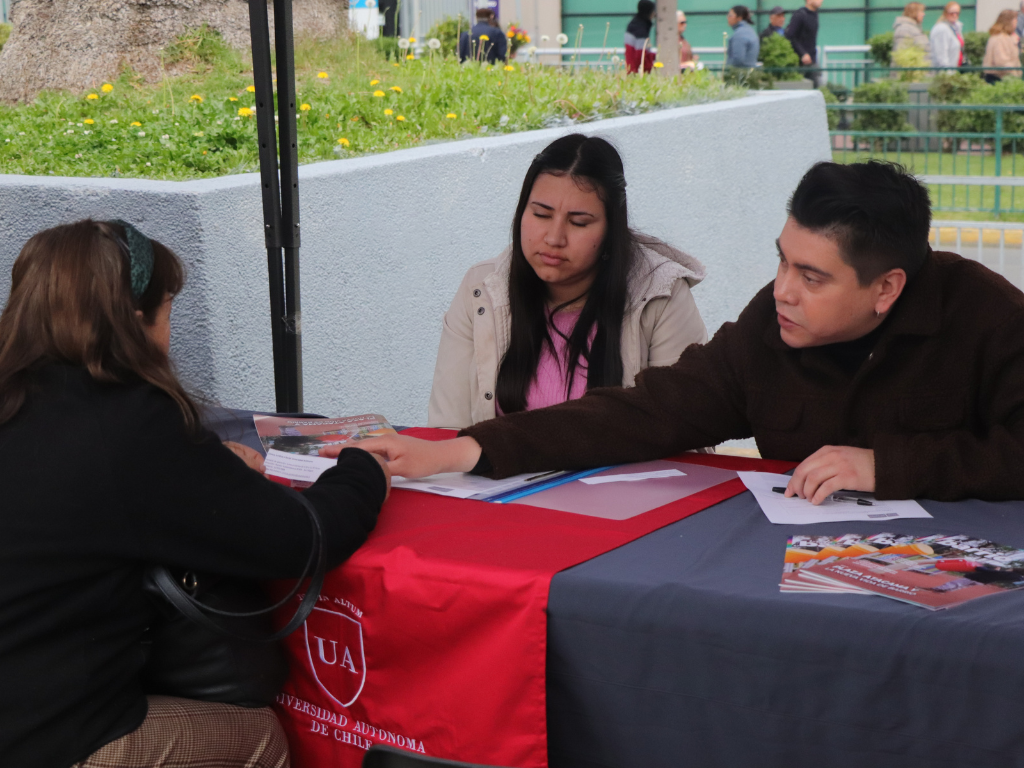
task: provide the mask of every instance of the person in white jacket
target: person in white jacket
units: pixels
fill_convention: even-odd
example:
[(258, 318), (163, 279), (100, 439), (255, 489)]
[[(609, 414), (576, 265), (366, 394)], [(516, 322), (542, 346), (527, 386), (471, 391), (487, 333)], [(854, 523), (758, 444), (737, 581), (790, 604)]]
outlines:
[(706, 342), (708, 334), (689, 290), (706, 276), (702, 263), (656, 239), (632, 231), (628, 225), (623, 165), (613, 146), (603, 139), (573, 133), (554, 142), (535, 157), (524, 182), (512, 229), (512, 245), (498, 257), (470, 267), (444, 319), (428, 410), (429, 427), (464, 428), (504, 413), (533, 409), (581, 397), (588, 389), (600, 386), (632, 386), (634, 377), (646, 367), (672, 365), (687, 346)]
[(964, 64), (964, 40), (962, 30), (962, 24), (959, 19), (961, 8), (957, 2), (948, 2), (944, 7), (943, 14), (933, 27), (930, 33), (930, 40), (933, 66), (953, 71)]

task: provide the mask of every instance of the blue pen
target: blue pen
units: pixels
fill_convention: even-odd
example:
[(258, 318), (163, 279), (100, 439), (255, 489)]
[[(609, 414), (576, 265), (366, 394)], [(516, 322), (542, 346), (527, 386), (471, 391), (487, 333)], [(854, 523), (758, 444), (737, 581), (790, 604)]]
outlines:
[(495, 495), (480, 500), (495, 503), (508, 503), (515, 500), (589, 476), (611, 468), (612, 467), (601, 467), (593, 469), (570, 473), (560, 476), (549, 481)]

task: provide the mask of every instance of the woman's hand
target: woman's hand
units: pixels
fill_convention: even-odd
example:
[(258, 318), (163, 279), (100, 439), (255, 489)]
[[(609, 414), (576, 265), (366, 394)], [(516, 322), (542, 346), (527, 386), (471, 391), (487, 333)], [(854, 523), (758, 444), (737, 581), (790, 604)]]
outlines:
[(265, 471), (264, 459), (260, 453), (244, 445), (230, 441), (224, 441), (224, 446), (228, 448), (240, 458), (252, 469), (264, 475)]
[[(354, 446), (378, 456), (386, 462), (392, 474), (412, 479), (445, 472), (468, 472), (476, 465), (482, 452), (480, 445), (472, 438), (467, 436), (445, 441), (428, 441), (401, 435), (388, 435), (383, 437), (361, 440)], [(346, 445), (342, 444), (321, 449), (320, 456), (336, 457)]]

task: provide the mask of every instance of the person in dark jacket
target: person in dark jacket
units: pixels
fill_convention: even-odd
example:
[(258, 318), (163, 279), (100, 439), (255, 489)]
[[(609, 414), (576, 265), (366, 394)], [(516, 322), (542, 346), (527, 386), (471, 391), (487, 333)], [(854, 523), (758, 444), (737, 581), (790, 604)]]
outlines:
[(726, 66), (747, 69), (757, 66), (760, 44), (759, 39), (753, 27), (749, 10), (745, 5), (735, 5), (727, 13), (727, 22), (734, 31), (727, 44)]
[(461, 63), (470, 59), (478, 61), (485, 61), (492, 65), (499, 61), (507, 61), (507, 38), (498, 25), (493, 10), (487, 9), (477, 9), (476, 14), (476, 23), (471, 30), (461, 33), (459, 43), (459, 58)]
[(804, 66), (811, 66), (816, 63), (817, 37), (819, 26), (818, 12), (824, 0), (805, 0), (805, 6), (799, 9), (793, 13), (785, 33), (787, 38), (800, 58), (800, 63)]
[(903, 169), (875, 161), (859, 164), (818, 163), (807, 172), (791, 198), (788, 219), (778, 240), (777, 278), (754, 297), (735, 322), (725, 324), (707, 344), (688, 346), (674, 366), (642, 371), (632, 389), (595, 388), (579, 400), (482, 422), (463, 430), (456, 440), (436, 444), (394, 436), (360, 444), (388, 459), (394, 473), (411, 478), (446, 471), (472, 471), (497, 478), (524, 472), (614, 465), (656, 459), (730, 439), (754, 436), (762, 457), (799, 462), (786, 491), (817, 503), (839, 489), (873, 492), (880, 498), (1024, 500), (1024, 293), (980, 264), (951, 253), (933, 253), (929, 246), (930, 213), (927, 189)]
[[(157, 613), (143, 591), (143, 567), (153, 564), (247, 579), (289, 579), (301, 575), (314, 542), (310, 522), (296, 493), (272, 482), (258, 471), (262, 460), (255, 451), (229, 448), (201, 426), (198, 409), (175, 376), (169, 359), (171, 303), (185, 280), (182, 265), (170, 250), (123, 223), (86, 220), (40, 232), (26, 243), (14, 265), (10, 295), (0, 318), (0, 461), (4, 465), (0, 531), (0, 765), (21, 768), (204, 766), (279, 768), (288, 762), (287, 743), (272, 711), (145, 694), (140, 674), (145, 658), (142, 639)], [(388, 473), (369, 452), (346, 450), (304, 495), (320, 513), (326, 559), (331, 568), (350, 556), (372, 531), (389, 486)]]
[(636, 73), (641, 71), (648, 74), (654, 66), (655, 56), (650, 39), (656, 8), (655, 3), (650, 0), (639, 0), (636, 14), (627, 25), (624, 41), (627, 73)]
[(780, 6), (774, 6), (769, 12), (769, 25), (759, 34), (759, 38), (762, 42), (768, 37), (775, 35), (785, 36), (785, 10)]

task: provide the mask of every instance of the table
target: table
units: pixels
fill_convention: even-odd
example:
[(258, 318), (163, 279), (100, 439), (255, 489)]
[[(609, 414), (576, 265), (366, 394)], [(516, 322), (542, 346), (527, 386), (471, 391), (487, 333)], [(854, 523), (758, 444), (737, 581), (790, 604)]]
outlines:
[[(786, 526), (770, 525), (748, 492), (554, 576), (549, 595), (547, 687), (550, 766), (706, 768), (813, 768), (947, 766), (989, 768), (1024, 764), (1024, 591), (999, 595), (937, 613), (874, 596), (780, 594), (778, 587), (786, 538), (795, 532), (846, 533), (851, 532), (966, 533), (1024, 547), (1024, 502), (922, 502), (935, 519)], [(217, 413), (210, 421), (223, 436), (259, 448), (249, 412)]]
[(966, 533), (1024, 547), (1024, 502), (922, 502), (934, 518), (779, 527), (769, 523), (748, 492), (553, 577), (549, 598), (548, 707), (550, 766), (789, 768), (875, 768), (1024, 766), (1024, 591), (1002, 594), (936, 613), (877, 596), (781, 594), (777, 588), (787, 536), (799, 531), (838, 534), (850, 532)]

